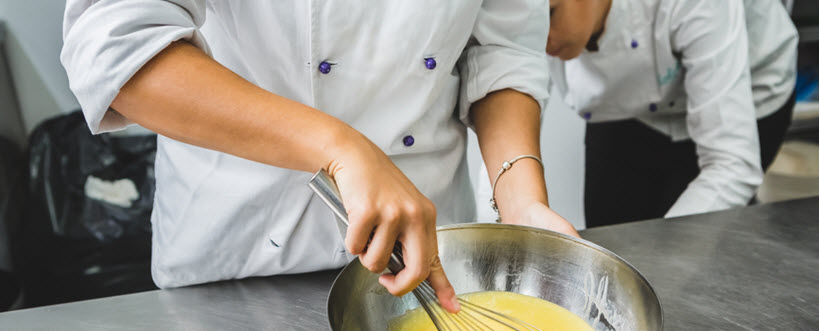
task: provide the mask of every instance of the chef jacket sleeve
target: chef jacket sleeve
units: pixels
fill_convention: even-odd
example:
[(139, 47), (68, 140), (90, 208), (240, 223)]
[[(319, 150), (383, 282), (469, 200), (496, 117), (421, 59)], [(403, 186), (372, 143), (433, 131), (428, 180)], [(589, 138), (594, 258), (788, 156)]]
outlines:
[(122, 86), (147, 62), (174, 41), (184, 39), (209, 53), (206, 43), (199, 30), (205, 19), (205, 0), (67, 0), (63, 30), (64, 45), (61, 54), (61, 61), (67, 72), (71, 88), (79, 101), (90, 129), (94, 134), (122, 129), (131, 123), (110, 107)]
[(696, 145), (700, 174), (691, 182), (666, 215), (670, 217), (713, 211), (747, 204), (762, 180), (758, 134), (750, 80), (747, 38), (742, 0), (687, 0), (677, 2), (677, 6), (672, 13), (671, 36), (672, 45), (682, 56), (682, 64), (686, 72), (684, 84), (688, 98), (686, 123), (690, 136)]
[(545, 51), (549, 28), (549, 3), (545, 0), (484, 0), (473, 29), (472, 37), (459, 61), (461, 80), (459, 111), (460, 118), (466, 125), (470, 125), (469, 112), (471, 105), (492, 92), (505, 89), (513, 89), (529, 95), (537, 101), (542, 109), (546, 106), (549, 95), (548, 91), (549, 77), (547, 57)]

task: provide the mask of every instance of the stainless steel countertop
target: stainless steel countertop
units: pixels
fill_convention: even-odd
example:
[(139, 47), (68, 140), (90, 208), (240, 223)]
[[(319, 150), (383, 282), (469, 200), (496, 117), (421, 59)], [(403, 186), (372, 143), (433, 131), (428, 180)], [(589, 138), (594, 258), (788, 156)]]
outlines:
[[(769, 329), (810, 330), (819, 325), (819, 314), (815, 308), (819, 303), (819, 197), (668, 220), (654, 220), (592, 229), (581, 232), (582, 236), (615, 252), (640, 270), (655, 288), (663, 305), (666, 330), (765, 330)], [(179, 289), (155, 291), (5, 313), (0, 314), (0, 330), (327, 330), (325, 299), (337, 270), (318, 273), (250, 279), (217, 283)]]

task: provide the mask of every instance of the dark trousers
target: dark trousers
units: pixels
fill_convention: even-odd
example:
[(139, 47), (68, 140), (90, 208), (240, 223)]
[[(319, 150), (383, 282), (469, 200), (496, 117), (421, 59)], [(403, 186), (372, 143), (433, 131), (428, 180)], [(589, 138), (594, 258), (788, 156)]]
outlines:
[[(585, 214), (587, 228), (662, 217), (671, 207), (687, 186), (699, 173), (695, 145), (690, 139), (676, 142), (635, 119), (612, 122), (587, 124), (585, 143), (586, 147), (585, 188)], [(766, 170), (778, 152), (791, 121), (795, 99), (793, 95), (787, 103), (776, 112), (758, 120), (762, 167)]]

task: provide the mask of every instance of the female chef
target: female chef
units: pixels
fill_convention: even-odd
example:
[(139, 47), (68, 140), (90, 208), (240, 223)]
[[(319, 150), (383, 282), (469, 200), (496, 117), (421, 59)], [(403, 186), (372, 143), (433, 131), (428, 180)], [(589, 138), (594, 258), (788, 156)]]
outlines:
[(402, 296), (428, 277), (446, 309), (457, 311), (457, 300), (437, 258), (436, 225), (473, 220), (474, 210), (465, 161), (466, 125), (473, 125), (490, 170), (498, 172), (504, 162), (525, 154), (498, 181), (496, 201), (505, 222), (538, 226), (577, 235), (571, 225), (549, 209), (538, 151), (538, 116), (548, 97), (546, 47), (547, 0), (376, 1), (268, 1), (144, 0), (98, 1), (68, 0), (61, 59), (93, 133), (117, 130), (135, 122), (159, 134), (156, 164), (157, 189), (153, 215), (152, 275), (161, 288), (253, 276), (303, 272), (340, 267), (349, 260), (330, 212), (306, 185), (312, 173), (324, 167), (337, 181), (352, 223), (346, 235), (346, 251), (360, 256), (363, 265), (374, 272), (382, 272), (396, 240), (404, 246), (407, 268), (396, 275), (384, 275), (379, 280), (391, 293)]
[(585, 208), (587, 225), (591, 227), (626, 221), (708, 212), (747, 204), (761, 182), (763, 171), (772, 161), (781, 143), (793, 110), (797, 33), (783, 5), (777, 0), (745, 0), (745, 6), (738, 0), (552, 0), (550, 33), (547, 46), (554, 83), (566, 102), (588, 121), (586, 135), (586, 177)]

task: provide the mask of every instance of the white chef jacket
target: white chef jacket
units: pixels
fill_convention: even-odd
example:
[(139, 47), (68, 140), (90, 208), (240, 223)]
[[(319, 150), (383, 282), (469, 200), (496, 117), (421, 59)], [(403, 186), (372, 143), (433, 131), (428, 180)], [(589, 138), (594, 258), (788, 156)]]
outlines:
[(792, 0), (782, 0), (783, 5), (784, 5), (788, 12), (788, 13), (792, 13), (794, 1)]
[[(548, 0), (372, 1), (315, 0), (311, 1), (122, 0), (112, 1), (69, 0), (66, 7), (62, 61), (93, 133), (118, 130), (130, 123), (109, 107), (119, 90), (140, 67), (174, 40), (187, 39), (234, 72), (266, 90), (316, 108), (345, 121), (376, 143), (437, 207), (439, 224), (474, 221), (474, 207), (465, 159), (466, 121), (470, 105), (493, 91), (510, 88), (529, 94), (544, 107), (548, 97), (548, 64), (543, 50), (547, 41)], [(152, 216), (153, 230), (152, 275), (160, 288), (253, 276), (304, 272), (339, 267), (349, 261), (330, 210), (305, 185), (312, 174), (269, 166), (159, 136), (156, 164), (156, 197)]]
[(567, 104), (577, 110), (580, 116), (591, 122), (601, 122), (635, 118), (676, 140), (691, 138), (695, 143), (701, 171), (668, 212), (666, 217), (706, 212), (747, 204), (762, 179), (756, 118), (772, 114), (787, 101), (795, 85), (796, 31), (782, 4), (777, 0), (745, 0), (746, 15), (741, 0), (613, 0), (604, 31), (598, 42), (599, 52), (586, 51), (577, 58), (567, 61), (550, 58), (553, 82)]

